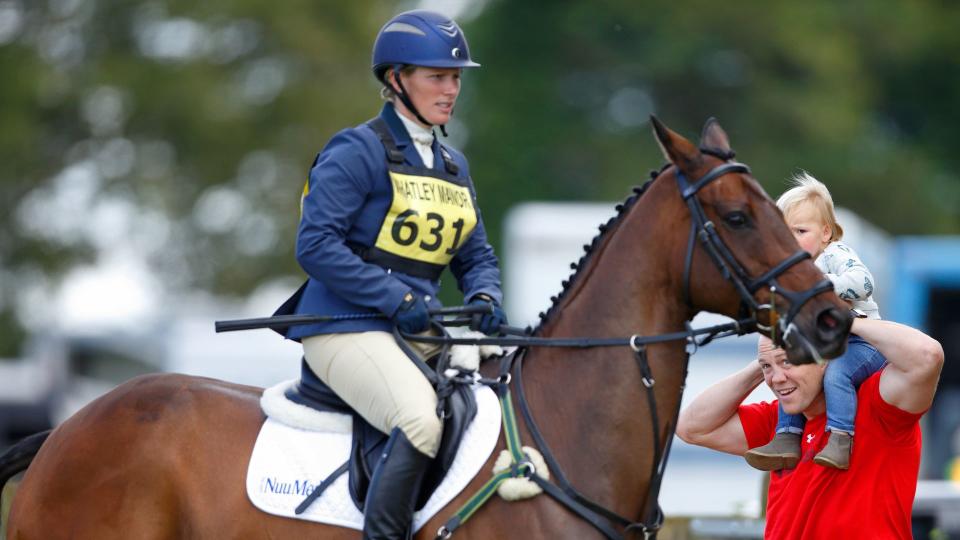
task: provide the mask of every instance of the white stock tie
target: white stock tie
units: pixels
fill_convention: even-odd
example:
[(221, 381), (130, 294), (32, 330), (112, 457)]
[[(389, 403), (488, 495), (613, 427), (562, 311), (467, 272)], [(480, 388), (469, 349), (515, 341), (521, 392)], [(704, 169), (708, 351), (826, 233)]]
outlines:
[(433, 168), (434, 160), (434, 156), (432, 148), (432, 144), (435, 137), (433, 130), (425, 128), (414, 122), (408, 119), (403, 114), (397, 114), (409, 133), (414, 145), (424, 164), (428, 168)]

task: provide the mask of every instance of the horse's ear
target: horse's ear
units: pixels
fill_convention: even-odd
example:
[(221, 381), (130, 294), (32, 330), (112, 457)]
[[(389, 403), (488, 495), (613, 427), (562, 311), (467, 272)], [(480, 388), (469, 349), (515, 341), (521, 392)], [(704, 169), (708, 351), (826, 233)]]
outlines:
[(731, 150), (728, 136), (715, 118), (711, 117), (706, 122), (703, 129), (700, 143), (701, 147), (716, 150), (725, 153), (731, 152)]
[(668, 128), (654, 116), (651, 114), (651, 121), (656, 139), (666, 159), (672, 163), (682, 168), (686, 168), (693, 165), (700, 156), (699, 150), (695, 145), (685, 138)]

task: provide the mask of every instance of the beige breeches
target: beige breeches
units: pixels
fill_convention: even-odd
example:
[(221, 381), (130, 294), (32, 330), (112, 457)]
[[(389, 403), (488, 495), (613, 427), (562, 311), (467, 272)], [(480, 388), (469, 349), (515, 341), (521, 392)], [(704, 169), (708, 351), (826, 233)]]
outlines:
[[(318, 377), (374, 427), (387, 434), (399, 427), (413, 446), (430, 457), (435, 457), (441, 440), (442, 424), (436, 413), (437, 399), (435, 391), (422, 373), (397, 344), (392, 334), (380, 331), (316, 335), (302, 339), (306, 361)], [(434, 345), (410, 343), (413, 349), (425, 356), (437, 349)]]

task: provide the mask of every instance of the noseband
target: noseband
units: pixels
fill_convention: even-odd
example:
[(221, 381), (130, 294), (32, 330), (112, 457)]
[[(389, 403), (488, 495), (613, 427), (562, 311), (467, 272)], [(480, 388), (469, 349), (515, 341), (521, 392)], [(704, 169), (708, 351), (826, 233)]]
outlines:
[[(758, 314), (767, 311), (769, 325), (765, 326), (757, 322), (758, 329), (768, 334), (777, 345), (783, 346), (785, 337), (794, 329), (793, 320), (803, 306), (818, 294), (833, 290), (833, 285), (828, 279), (824, 279), (805, 291), (796, 292), (787, 290), (779, 285), (776, 278), (798, 263), (811, 257), (806, 251), (800, 250), (785, 259), (757, 278), (751, 278), (720, 237), (713, 222), (708, 219), (701, 203), (696, 195), (707, 184), (729, 173), (750, 173), (749, 166), (736, 162), (727, 162), (714, 168), (692, 184), (678, 167), (676, 173), (678, 188), (691, 214), (691, 229), (687, 245), (684, 268), (684, 302), (691, 307), (690, 278), (695, 238), (698, 239), (725, 279), (731, 282), (741, 298), (740, 319), (750, 317), (759, 321)], [(790, 306), (785, 316), (781, 318), (777, 312), (775, 298), (778, 294), (790, 302)], [(763, 287), (770, 288), (770, 303), (759, 304), (753, 295)]]

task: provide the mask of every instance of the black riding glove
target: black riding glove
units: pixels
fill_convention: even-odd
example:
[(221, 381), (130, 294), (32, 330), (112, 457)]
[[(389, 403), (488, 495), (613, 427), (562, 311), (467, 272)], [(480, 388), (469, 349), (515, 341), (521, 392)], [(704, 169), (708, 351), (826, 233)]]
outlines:
[(412, 292), (409, 292), (405, 295), (404, 300), (392, 318), (393, 322), (401, 332), (408, 334), (423, 332), (429, 328), (430, 322), (430, 317), (426, 302), (419, 296)]
[(507, 325), (507, 318), (503, 309), (492, 299), (485, 295), (477, 295), (469, 302), (468, 306), (482, 306), (486, 307), (491, 311), (481, 314), (472, 314), (470, 328), (488, 335), (496, 334), (500, 334), (500, 325)]

